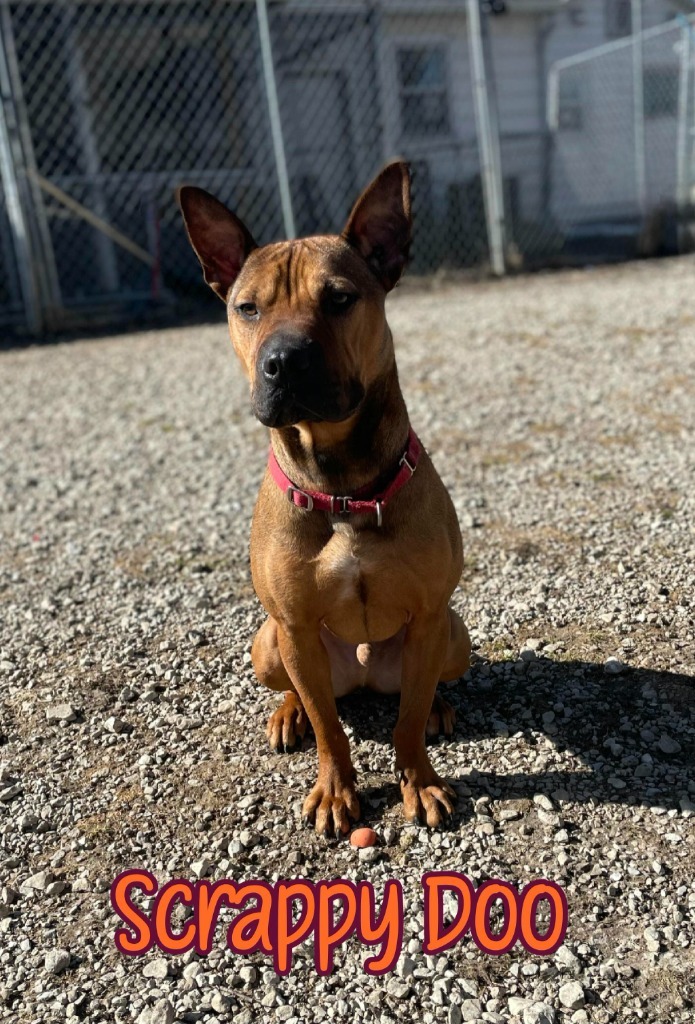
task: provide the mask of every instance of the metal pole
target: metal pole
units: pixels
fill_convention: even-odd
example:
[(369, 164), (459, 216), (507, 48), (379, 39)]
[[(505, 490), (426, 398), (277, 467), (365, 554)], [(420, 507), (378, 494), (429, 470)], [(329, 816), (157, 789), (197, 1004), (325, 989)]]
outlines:
[(678, 218), (678, 242), (680, 252), (685, 251), (687, 235), (685, 222), (686, 210), (689, 204), (688, 117), (688, 108), (691, 50), (691, 30), (687, 24), (681, 32), (680, 55), (680, 65), (677, 122), (677, 154), (676, 167), (677, 171), (676, 192), (676, 199)]
[(26, 325), (31, 334), (40, 337), (44, 325), (41, 304), (33, 267), (30, 237), (25, 212), (21, 203), (19, 187), (12, 150), (11, 134), (8, 128), (6, 100), (10, 98), (10, 86), (4, 47), (0, 45), (0, 179), (4, 189), (7, 214), (13, 238)]
[(2, 37), (11, 101), (11, 108), (14, 126), (12, 143), (15, 148), (15, 169), (18, 176), (19, 199), (25, 212), (29, 246), (32, 257), (32, 267), (41, 306), (44, 325), (50, 330), (59, 325), (62, 319), (63, 302), (51, 233), (43, 198), (30, 173), (37, 168), (30, 125), (23, 93), (23, 83), (18, 61), (10, 6), (2, 3), (0, 7), (0, 33)]
[[(66, 50), (66, 65), (71, 101), (75, 110), (76, 132), (84, 161), (87, 177), (92, 183), (88, 191), (98, 217), (106, 221), (110, 218), (100, 178), (102, 168), (94, 132), (89, 92), (78, 35), (74, 25), (73, 10), (66, 4), (61, 11)], [(117, 293), (120, 288), (118, 264), (113, 245), (105, 234), (98, 232), (94, 238), (102, 286), (105, 291)]]
[(643, 41), (642, 36), (642, 0), (631, 0), (632, 40), (633, 121), (636, 195), (641, 214), (646, 214), (647, 196), (644, 121)]
[(476, 124), (491, 265), (494, 274), (501, 276), (505, 273), (504, 250), (504, 207), (499, 148), (499, 135), (494, 100), (488, 86), (480, 11), (480, 0), (467, 0), (470, 57), (471, 59)]
[(272, 140), (276, 165), (285, 233), (288, 239), (294, 238), (296, 234), (289, 180), (282, 129), (268, 17), (267, 0), (256, 0), (257, 13), (262, 62), (268, 106)]

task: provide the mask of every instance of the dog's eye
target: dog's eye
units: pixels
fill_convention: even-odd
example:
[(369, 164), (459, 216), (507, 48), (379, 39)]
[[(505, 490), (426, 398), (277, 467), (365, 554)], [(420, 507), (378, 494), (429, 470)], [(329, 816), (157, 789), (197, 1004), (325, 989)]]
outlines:
[(328, 298), (329, 306), (336, 312), (341, 312), (351, 307), (356, 301), (358, 297), (355, 293), (344, 291), (332, 290), (328, 292)]
[(258, 315), (258, 309), (254, 302), (244, 302), (236, 306), (235, 309), (240, 315), (246, 319), (255, 319)]

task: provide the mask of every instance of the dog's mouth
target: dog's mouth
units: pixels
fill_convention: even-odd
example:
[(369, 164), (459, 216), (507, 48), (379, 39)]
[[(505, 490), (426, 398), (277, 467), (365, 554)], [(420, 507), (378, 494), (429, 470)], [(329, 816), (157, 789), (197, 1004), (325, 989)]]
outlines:
[(323, 415), (316, 410), (309, 407), (306, 403), (297, 401), (298, 408), (306, 413), (306, 418), (314, 422), (342, 423), (346, 421), (356, 414), (359, 409), (364, 397), (364, 391), (344, 413), (333, 416)]
[(254, 411), (257, 418), (267, 427), (278, 428), (295, 425), (300, 422), (331, 423), (337, 424), (346, 421), (356, 414), (365, 396), (364, 386), (357, 380), (351, 380), (348, 386), (338, 392), (328, 391), (315, 399), (283, 390), (254, 397)]

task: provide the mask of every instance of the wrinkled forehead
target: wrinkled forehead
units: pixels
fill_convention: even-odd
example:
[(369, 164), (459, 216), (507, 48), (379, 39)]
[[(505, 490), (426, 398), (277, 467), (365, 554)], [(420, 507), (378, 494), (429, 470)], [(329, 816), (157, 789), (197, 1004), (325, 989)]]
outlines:
[(244, 264), (230, 296), (231, 302), (263, 299), (265, 303), (299, 298), (303, 295), (316, 298), (327, 285), (342, 287), (351, 284), (364, 294), (380, 291), (378, 283), (364, 260), (348, 242), (336, 236), (316, 236), (271, 244), (254, 250)]

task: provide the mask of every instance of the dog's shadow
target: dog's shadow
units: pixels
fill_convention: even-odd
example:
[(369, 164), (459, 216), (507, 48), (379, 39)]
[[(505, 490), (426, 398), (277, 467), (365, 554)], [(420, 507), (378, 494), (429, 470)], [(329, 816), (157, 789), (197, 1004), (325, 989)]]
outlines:
[[(476, 662), (465, 678), (438, 690), (457, 712), (454, 736), (434, 742), (449, 747), (445, 773), (452, 783), (475, 798), (488, 794), (496, 800), (527, 799), (539, 794), (581, 801), (677, 809), (693, 778), (692, 771), (695, 755), (695, 677), (632, 667), (613, 675), (601, 664), (579, 661), (556, 661), (539, 656), (531, 661)], [(398, 700), (362, 691), (339, 701), (339, 713), (355, 739), (390, 744), (398, 709)], [(359, 785), (363, 814), (366, 821), (380, 819), (384, 811), (401, 801), (395, 780)], [(515, 754), (530, 769), (507, 772), (474, 767), (478, 763), (488, 764), (505, 751), (504, 738), (512, 736)], [(461, 801), (453, 824), (472, 814), (472, 801)], [(457, 770), (451, 772), (451, 744), (456, 748)], [(560, 760), (576, 765), (568, 768), (553, 766)], [(695, 793), (691, 788), (690, 797), (695, 805)], [(440, 759), (431, 751), (435, 765)]]

